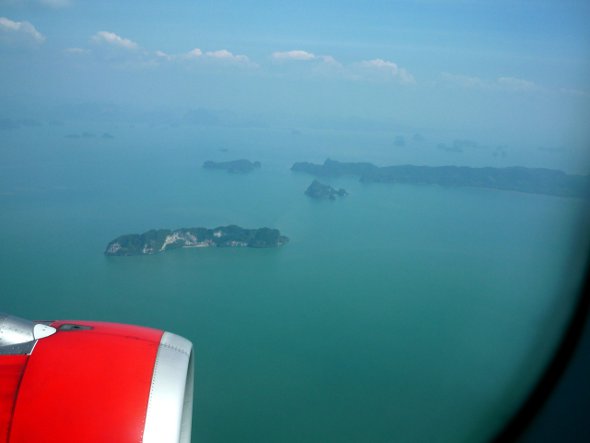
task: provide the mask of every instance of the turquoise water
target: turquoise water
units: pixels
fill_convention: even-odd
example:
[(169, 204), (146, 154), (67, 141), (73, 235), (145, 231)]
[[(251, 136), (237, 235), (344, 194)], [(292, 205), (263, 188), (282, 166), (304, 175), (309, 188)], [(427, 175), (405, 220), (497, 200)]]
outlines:
[[(169, 330), (191, 339), (196, 347), (196, 392), (193, 441), (205, 442), (392, 442), (466, 442), (486, 440), (514, 411), (548, 359), (570, 312), (581, 273), (580, 254), (588, 244), (589, 205), (577, 200), (480, 189), (450, 189), (422, 186), (364, 185), (351, 178), (331, 180), (331, 185), (348, 189), (350, 196), (335, 202), (314, 202), (302, 195), (312, 177), (289, 172), (291, 161), (332, 158), (390, 163), (410, 160), (390, 151), (383, 135), (368, 136), (322, 133), (286, 137), (287, 132), (233, 130), (215, 131), (151, 128), (110, 128), (115, 140), (70, 140), (62, 137), (72, 129), (47, 128), (30, 135), (8, 133), (0, 164), (0, 284), (1, 310), (32, 318), (79, 318), (141, 324)], [(102, 253), (108, 241), (121, 234), (163, 227), (215, 226), (232, 223), (246, 227), (275, 226), (292, 239), (283, 249), (181, 249), (156, 256), (106, 258)], [(242, 157), (263, 162), (263, 168), (245, 177), (200, 169), (201, 162)], [(472, 158), (473, 165), (487, 160)]]

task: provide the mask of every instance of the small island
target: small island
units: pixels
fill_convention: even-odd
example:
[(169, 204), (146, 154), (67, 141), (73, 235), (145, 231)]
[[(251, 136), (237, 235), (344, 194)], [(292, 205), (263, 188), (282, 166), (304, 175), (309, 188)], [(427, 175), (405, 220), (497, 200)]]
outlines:
[(183, 228), (175, 230), (163, 229), (151, 230), (141, 234), (133, 234), (123, 235), (115, 239), (108, 244), (104, 253), (108, 256), (150, 255), (173, 249), (184, 248), (230, 247), (270, 248), (282, 246), (289, 241), (288, 237), (281, 235), (280, 230), (263, 227), (258, 229), (247, 229), (234, 225), (228, 225), (212, 229), (202, 228)]
[(214, 169), (225, 170), (230, 173), (243, 173), (241, 174), (252, 172), (252, 171), (261, 167), (261, 163), (257, 161), (252, 162), (252, 161), (245, 159), (235, 160), (222, 162), (206, 161), (203, 164), (203, 168), (208, 169)]
[(337, 190), (330, 186), (322, 183), (315, 179), (310, 185), (305, 192), (305, 195), (315, 199), (322, 200), (334, 200), (338, 197), (342, 197), (348, 195), (347, 191), (341, 188)]
[(354, 163), (340, 162), (328, 159), (322, 164), (316, 164), (305, 162), (301, 162), (293, 164), (291, 171), (302, 172), (318, 177), (358, 176), (361, 182), (367, 182), (435, 185), (451, 187), (476, 187), (556, 196), (563, 197), (590, 198), (590, 176), (568, 174), (563, 171), (543, 168), (509, 167), (502, 168), (488, 167), (479, 168), (460, 166), (441, 166), (437, 167), (409, 165), (398, 165), (381, 167), (365, 162)]

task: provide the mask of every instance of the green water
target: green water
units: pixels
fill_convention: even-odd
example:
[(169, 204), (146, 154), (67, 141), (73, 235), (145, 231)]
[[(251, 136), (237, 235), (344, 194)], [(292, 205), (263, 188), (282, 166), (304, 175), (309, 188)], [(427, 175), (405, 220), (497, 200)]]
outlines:
[[(332, 185), (348, 189), (350, 196), (335, 202), (314, 202), (302, 195), (312, 177), (289, 172), (292, 160), (315, 160), (334, 153), (328, 137), (280, 143), (276, 134), (255, 133), (247, 142), (241, 136), (196, 134), (194, 139), (181, 134), (173, 143), (138, 130), (121, 130), (110, 146), (96, 140), (86, 147), (46, 134), (24, 140), (13, 134), (2, 152), (0, 200), (0, 309), (23, 317), (93, 319), (140, 324), (169, 330), (191, 339), (196, 346), (196, 390), (193, 442), (466, 442), (486, 440), (517, 407), (545, 364), (569, 315), (580, 275), (580, 252), (588, 245), (589, 206), (578, 200), (487, 190), (362, 184), (351, 178), (331, 180)], [(163, 227), (215, 226), (232, 223), (246, 227), (275, 226), (292, 239), (283, 249), (202, 249), (178, 250), (155, 256), (107, 258), (102, 253), (108, 241), (121, 234)], [(246, 176), (199, 169), (202, 160), (241, 158), (263, 161), (263, 169)], [(355, 151), (351, 144), (342, 146), (342, 159), (397, 160), (383, 151)]]

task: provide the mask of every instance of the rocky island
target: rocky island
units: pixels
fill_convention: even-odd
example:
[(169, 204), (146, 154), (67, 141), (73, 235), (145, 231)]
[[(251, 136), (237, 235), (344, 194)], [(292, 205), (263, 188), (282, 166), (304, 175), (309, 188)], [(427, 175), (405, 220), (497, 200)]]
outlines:
[(342, 197), (348, 195), (347, 191), (341, 188), (337, 190), (329, 185), (323, 184), (317, 180), (314, 180), (310, 185), (305, 192), (305, 195), (315, 199), (323, 200), (327, 199), (334, 200), (338, 197)]
[(346, 163), (328, 159), (322, 164), (316, 164), (305, 162), (295, 163), (290, 170), (303, 172), (320, 177), (334, 177), (346, 175), (358, 176), (362, 182), (372, 182), (437, 185), (452, 187), (477, 187), (567, 197), (590, 198), (590, 175), (572, 175), (558, 170), (539, 168), (513, 167), (500, 168), (488, 167), (479, 168), (452, 166), (433, 167), (429, 166), (401, 165), (380, 167), (367, 162), (357, 163)]
[(252, 171), (261, 167), (261, 163), (257, 161), (252, 162), (252, 161), (245, 159), (235, 160), (222, 162), (206, 161), (203, 164), (203, 168), (208, 169), (216, 169), (225, 170), (230, 173), (248, 173)]
[(110, 256), (150, 255), (173, 249), (182, 248), (217, 247), (237, 247), (268, 248), (282, 246), (290, 240), (278, 230), (269, 228), (247, 229), (232, 225), (212, 229), (202, 228), (183, 228), (175, 230), (163, 229), (151, 230), (141, 234), (130, 234), (120, 236), (109, 243), (105, 251), (105, 255)]

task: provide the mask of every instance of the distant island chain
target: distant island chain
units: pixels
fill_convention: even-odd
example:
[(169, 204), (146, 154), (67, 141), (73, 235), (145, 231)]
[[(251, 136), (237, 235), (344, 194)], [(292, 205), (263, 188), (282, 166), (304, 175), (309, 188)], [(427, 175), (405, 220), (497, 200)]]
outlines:
[[(562, 171), (542, 168), (508, 167), (503, 168), (485, 167), (478, 168), (461, 166), (430, 166), (400, 165), (380, 167), (367, 162), (340, 162), (328, 159), (322, 164), (303, 162), (293, 163), (291, 171), (307, 173), (317, 177), (332, 178), (343, 176), (358, 176), (362, 182), (371, 182), (436, 185), (452, 187), (475, 187), (540, 194), (563, 197), (590, 198), (590, 176), (568, 174)], [(109, 243), (104, 253), (108, 256), (150, 255), (178, 248), (232, 247), (272, 248), (282, 246), (288, 242), (289, 238), (281, 234), (279, 230), (265, 227), (256, 229), (246, 229), (233, 224), (210, 229), (202, 227), (195, 228), (167, 229), (153, 229), (141, 234), (129, 234), (118, 237)], [(206, 169), (220, 169), (232, 173), (247, 173), (261, 167), (260, 162), (241, 159), (224, 162), (207, 161), (202, 165)], [(319, 200), (331, 200), (348, 195), (347, 191), (314, 180), (304, 192), (308, 197)]]
[(106, 256), (115, 256), (150, 255), (173, 249), (184, 248), (232, 247), (269, 248), (283, 246), (289, 241), (288, 237), (281, 235), (279, 230), (265, 227), (256, 229), (247, 229), (234, 225), (222, 226), (213, 229), (201, 228), (184, 228), (173, 230), (165, 229), (151, 230), (141, 234), (129, 234), (118, 237), (109, 243), (105, 251)]
[(590, 176), (567, 174), (563, 171), (540, 168), (510, 167), (501, 168), (487, 167), (478, 168), (461, 166), (442, 166), (434, 167), (430, 166), (400, 165), (380, 167), (370, 163), (362, 162), (356, 163), (335, 161), (328, 159), (322, 164), (317, 164), (306, 162), (299, 162), (290, 167), (292, 171), (307, 173), (319, 177), (358, 176), (362, 182), (372, 182), (438, 185), (452, 187), (477, 187), (567, 197), (590, 198)]

